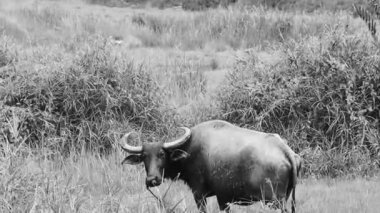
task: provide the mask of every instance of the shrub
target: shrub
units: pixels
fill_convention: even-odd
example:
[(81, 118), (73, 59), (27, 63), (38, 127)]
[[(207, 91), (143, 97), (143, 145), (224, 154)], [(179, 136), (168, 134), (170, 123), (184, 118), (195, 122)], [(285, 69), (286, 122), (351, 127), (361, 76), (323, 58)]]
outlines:
[(115, 132), (125, 126), (124, 121), (128, 120), (130, 125), (141, 128), (145, 131), (155, 131), (161, 133), (166, 131), (167, 124), (165, 124), (164, 106), (159, 97), (159, 89), (143, 65), (136, 66), (132, 63), (121, 60), (111, 53), (111, 46), (106, 43), (94, 47), (73, 61), (71, 66), (65, 69), (31, 71), (27, 70), (13, 70), (13, 74), (6, 79), (8, 83), (5, 87), (5, 94), (2, 98), (7, 107), (1, 115), (6, 120), (12, 121), (18, 118), (18, 124), (15, 128), (19, 131), (23, 132), (22, 139), (32, 146), (43, 146), (42, 142), (51, 141), (59, 150), (78, 149), (83, 147), (105, 151), (109, 150), (115, 139)]
[(237, 66), (228, 79), (228, 84), (219, 95), (224, 118), (235, 123), (239, 123), (269, 132), (275, 132), (284, 135), (291, 140), (291, 145), (297, 150), (304, 150), (308, 148), (320, 148), (325, 151), (335, 149), (339, 152), (348, 153), (356, 146), (370, 153), (372, 160), (377, 161), (380, 149), (379, 141), (380, 97), (380, 71), (378, 67), (380, 56), (375, 46), (355, 37), (350, 37), (339, 32), (335, 32), (320, 41), (327, 40), (326, 44), (316, 45), (315, 49), (311, 47), (309, 40), (300, 45), (290, 42), (285, 45), (286, 57), (280, 64), (267, 70), (257, 65), (254, 57)]

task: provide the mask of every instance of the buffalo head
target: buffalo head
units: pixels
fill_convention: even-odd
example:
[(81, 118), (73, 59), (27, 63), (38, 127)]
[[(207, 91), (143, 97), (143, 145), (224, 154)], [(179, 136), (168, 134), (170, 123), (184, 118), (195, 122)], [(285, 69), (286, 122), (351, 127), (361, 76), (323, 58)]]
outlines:
[(189, 156), (185, 151), (178, 149), (182, 144), (186, 143), (191, 135), (190, 129), (185, 127), (181, 127), (185, 132), (181, 137), (174, 141), (165, 143), (160, 142), (158, 143), (145, 143), (141, 146), (132, 146), (128, 144), (128, 137), (133, 133), (128, 133), (121, 138), (120, 143), (122, 149), (131, 154), (124, 159), (122, 163), (133, 164), (144, 163), (147, 176), (146, 179), (146, 187), (152, 187), (160, 185), (162, 181), (167, 175), (165, 172), (173, 163), (185, 158)]

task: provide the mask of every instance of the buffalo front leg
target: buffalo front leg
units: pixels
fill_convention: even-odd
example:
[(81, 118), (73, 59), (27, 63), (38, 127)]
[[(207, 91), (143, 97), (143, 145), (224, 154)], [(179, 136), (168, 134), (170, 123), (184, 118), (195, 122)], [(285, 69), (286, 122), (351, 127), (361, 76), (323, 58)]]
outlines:
[(219, 197), (217, 197), (217, 201), (218, 201), (219, 208), (221, 211), (225, 211), (226, 213), (230, 213), (230, 206), (228, 204), (228, 202), (227, 202), (223, 199)]
[(206, 209), (207, 201), (205, 196), (201, 194), (194, 194), (194, 198), (199, 211), (202, 213), (206, 213), (207, 212)]

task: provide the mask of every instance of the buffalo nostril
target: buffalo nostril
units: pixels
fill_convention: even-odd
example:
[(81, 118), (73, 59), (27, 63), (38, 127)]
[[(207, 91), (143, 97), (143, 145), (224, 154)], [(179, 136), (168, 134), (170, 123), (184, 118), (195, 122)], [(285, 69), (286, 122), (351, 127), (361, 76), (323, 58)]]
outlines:
[(156, 177), (152, 176), (148, 177), (147, 176), (146, 183), (147, 185), (151, 187), (154, 186), (155, 186), (156, 182)]
[(161, 182), (159, 178), (160, 177), (154, 176), (149, 176), (151, 177), (147, 177), (146, 181), (146, 185), (149, 187), (152, 187), (157, 186), (161, 184)]

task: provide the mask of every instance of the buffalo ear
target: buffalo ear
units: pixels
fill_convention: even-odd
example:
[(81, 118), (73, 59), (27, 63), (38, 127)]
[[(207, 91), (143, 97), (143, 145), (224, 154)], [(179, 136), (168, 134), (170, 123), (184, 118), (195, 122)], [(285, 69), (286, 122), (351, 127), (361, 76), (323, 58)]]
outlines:
[(170, 155), (170, 159), (173, 161), (177, 161), (188, 158), (191, 155), (189, 154), (188, 153), (184, 151), (179, 149), (176, 149), (172, 151)]
[(142, 158), (141, 155), (130, 155), (128, 156), (123, 160), (121, 164), (129, 164), (133, 165), (138, 164), (142, 162)]

